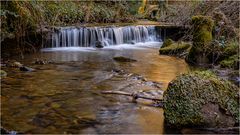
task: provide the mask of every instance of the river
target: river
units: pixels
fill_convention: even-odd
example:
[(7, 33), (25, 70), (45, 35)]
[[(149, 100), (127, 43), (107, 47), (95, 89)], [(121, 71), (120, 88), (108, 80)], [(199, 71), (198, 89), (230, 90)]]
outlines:
[[(24, 133), (160, 133), (164, 133), (164, 124), (163, 109), (151, 105), (150, 103), (140, 100), (136, 103), (131, 102), (131, 97), (100, 94), (103, 90), (118, 90), (130, 92), (145, 90), (145, 91), (157, 89), (149, 85), (139, 85), (139, 81), (120, 75), (114, 75), (112, 69), (119, 69), (123, 70), (127, 73), (134, 73), (143, 76), (146, 80), (158, 82), (162, 84), (161, 90), (165, 90), (169, 81), (175, 78), (177, 74), (187, 72), (188, 67), (184, 60), (172, 57), (158, 55), (159, 43), (147, 43), (137, 45), (122, 45), (111, 47), (107, 47), (103, 49), (85, 48), (46, 49), (41, 52), (36, 54), (26, 55), (24, 60), (18, 60), (24, 64), (37, 69), (33, 72), (23, 72), (16, 69), (7, 69), (8, 77), (2, 79), (1, 102), (2, 106), (1, 110), (2, 126), (8, 129)], [(123, 63), (116, 62), (112, 58), (115, 56), (125, 56), (137, 60), (137, 62)], [(53, 60), (54, 64), (39, 65), (31, 64), (36, 58)]]

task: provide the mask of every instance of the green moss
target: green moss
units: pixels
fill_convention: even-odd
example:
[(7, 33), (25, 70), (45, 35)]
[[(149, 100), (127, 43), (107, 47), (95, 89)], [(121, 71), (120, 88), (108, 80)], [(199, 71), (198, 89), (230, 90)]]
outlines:
[(200, 15), (198, 16), (194, 16), (192, 17), (193, 33), (193, 47), (192, 47), (188, 56), (187, 59), (188, 62), (198, 64), (206, 63), (208, 62), (207, 58), (206, 49), (210, 47), (212, 39), (212, 33), (213, 25), (214, 25), (213, 21), (210, 17), (206, 16), (202, 16)]
[(162, 48), (172, 45), (174, 42), (174, 41), (168, 38), (169, 39), (166, 39), (163, 43), (161, 47)]
[(228, 113), (234, 117), (236, 122), (240, 121), (239, 110), (239, 101), (238, 103), (239, 95), (239, 91), (237, 87), (229, 82), (225, 80), (220, 79), (211, 72), (207, 71), (198, 71), (190, 73), (181, 75), (176, 78), (176, 79), (169, 83), (168, 89), (164, 92), (164, 112), (165, 120), (168, 126), (176, 127), (195, 126), (200, 126), (204, 124), (204, 119), (200, 111), (203, 106), (209, 103), (217, 104)]
[(230, 68), (239, 69), (239, 55), (232, 55), (234, 56), (230, 56), (230, 57), (225, 59), (220, 62), (221, 67), (225, 67)]
[(160, 48), (159, 53), (165, 55), (176, 55), (178, 56), (183, 55), (189, 52), (189, 51), (191, 47), (191, 45), (187, 43), (181, 42), (183, 43), (172, 43), (172, 44), (167, 46), (167, 47)]
[(223, 55), (228, 56), (230, 56), (238, 54), (239, 46), (239, 42), (237, 41), (231, 41), (224, 47), (223, 54)]
[(3, 78), (1, 77), (6, 77), (7, 76), (7, 72), (3, 71), (5, 70), (0, 70), (0, 77)]

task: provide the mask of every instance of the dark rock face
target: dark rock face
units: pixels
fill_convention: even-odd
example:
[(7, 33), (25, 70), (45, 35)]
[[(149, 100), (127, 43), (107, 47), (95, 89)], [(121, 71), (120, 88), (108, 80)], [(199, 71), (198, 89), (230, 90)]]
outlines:
[(207, 71), (200, 72), (195, 72), (178, 76), (176, 79), (169, 83), (168, 89), (164, 92), (164, 113), (166, 124), (171, 127), (175, 127), (179, 128), (186, 127), (194, 127), (192, 126), (201, 127), (213, 128), (218, 127), (229, 127), (233, 126), (238, 122), (240, 118), (239, 113), (239, 89), (233, 84), (228, 81), (221, 79), (216, 76), (211, 72)]
[(136, 62), (137, 60), (132, 59), (121, 56), (116, 57), (112, 58), (116, 61), (121, 62)]
[(230, 127), (234, 126), (235, 122), (233, 117), (231, 117), (231, 115), (226, 113), (226, 111), (221, 108), (218, 104), (208, 103), (204, 105), (203, 105), (200, 111), (206, 124), (207, 125), (211, 127), (218, 127), (220, 125), (223, 127)]

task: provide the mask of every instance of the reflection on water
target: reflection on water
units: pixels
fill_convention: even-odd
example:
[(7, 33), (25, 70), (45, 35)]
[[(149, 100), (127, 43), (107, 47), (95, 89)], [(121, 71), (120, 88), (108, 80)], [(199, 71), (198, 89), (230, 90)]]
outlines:
[[(129, 92), (137, 91), (142, 89), (149, 90), (155, 89), (149, 86), (140, 86), (138, 82), (134, 80), (129, 80), (122, 76), (113, 76), (111, 70), (114, 69), (122, 69), (129, 73), (136, 73), (145, 77), (146, 79), (163, 83), (163, 89), (166, 89), (168, 82), (174, 78), (175, 76), (188, 70), (186, 63), (183, 60), (171, 57), (158, 55), (158, 48), (140, 47), (141, 49), (128, 48), (108, 49), (88, 51), (65, 51), (43, 52), (38, 54), (27, 56), (21, 62), (38, 70), (34, 72), (21, 72), (15, 69), (6, 69), (8, 72), (8, 77), (2, 80), (1, 102), (2, 106), (1, 115), (2, 119), (1, 123), (6, 129), (19, 131), (25, 133), (163, 133), (163, 109), (153, 107), (143, 102), (139, 102), (138, 104), (132, 103), (130, 97), (111, 95), (102, 95), (100, 92), (104, 90), (121, 90)], [(50, 59), (55, 60), (56, 64), (38, 65), (30, 64), (35, 58)], [(132, 58), (137, 60), (137, 62), (129, 63), (121, 63), (115, 62), (112, 58), (119, 55)]]

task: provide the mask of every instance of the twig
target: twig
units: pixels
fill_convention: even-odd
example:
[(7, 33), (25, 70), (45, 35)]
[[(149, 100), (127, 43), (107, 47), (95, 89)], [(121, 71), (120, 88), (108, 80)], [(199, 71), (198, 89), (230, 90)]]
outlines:
[(103, 91), (100, 93), (105, 94), (112, 94), (123, 95), (133, 97), (135, 99), (140, 98), (150, 100), (163, 102), (163, 99), (158, 98), (148, 97), (143, 96), (136, 93), (129, 93), (121, 91)]

